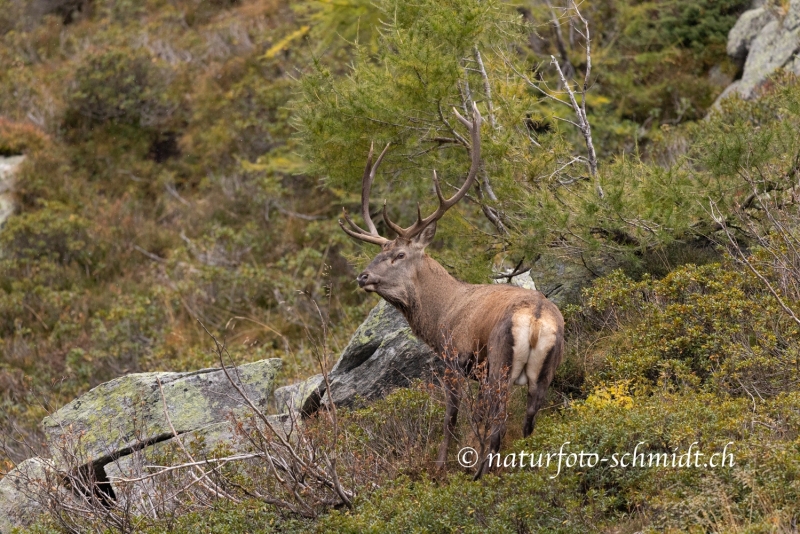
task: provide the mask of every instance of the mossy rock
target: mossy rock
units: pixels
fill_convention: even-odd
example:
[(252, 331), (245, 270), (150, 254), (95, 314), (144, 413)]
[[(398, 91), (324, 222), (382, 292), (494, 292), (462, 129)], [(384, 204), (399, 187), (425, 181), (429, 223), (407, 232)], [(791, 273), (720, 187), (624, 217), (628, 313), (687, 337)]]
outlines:
[(332, 399), (337, 406), (355, 406), (364, 401), (382, 398), (398, 387), (407, 387), (416, 379), (432, 380), (442, 366), (440, 358), (424, 343), (414, 336), (408, 323), (399, 311), (382, 299), (355, 332), (339, 360), (330, 373), (329, 380), (332, 394), (325, 393), (322, 401), (325, 405)]
[(275, 399), (277, 410), (281, 413), (298, 412), (306, 416), (315, 412), (319, 407), (322, 394), (325, 388), (325, 382), (322, 374), (318, 374), (309, 378), (302, 382), (278, 388), (275, 392)]
[[(170, 421), (176, 432), (183, 433), (225, 421), (230, 414), (242, 415), (250, 410), (221, 369), (212, 368), (186, 373), (161, 372), (130, 374), (99, 385), (43, 420), (42, 424), (54, 459), (63, 467), (75, 467), (90, 463), (100, 466), (149, 444), (168, 439), (173, 435)], [(251, 400), (261, 408), (265, 408), (273, 393), (275, 377), (282, 364), (281, 359), (267, 359), (229, 369), (229, 373)], [(165, 404), (169, 414), (169, 422), (165, 414)]]
[[(209, 460), (235, 454), (252, 452), (252, 444), (247, 437), (235, 434), (231, 421), (213, 424), (152, 445), (116, 459), (103, 466), (99, 473), (103, 484), (107, 483), (118, 506), (130, 507), (136, 515), (145, 515), (150, 511), (145, 504), (148, 500), (145, 496), (156, 496), (163, 493), (165, 483), (174, 482), (176, 472), (165, 478), (146, 478), (154, 471), (145, 467), (153, 464), (174, 466), (193, 461), (198, 462), (210, 461), (207, 465), (202, 465), (201, 469), (208, 471), (219, 464)], [(299, 422), (298, 418), (292, 418), (284, 414), (266, 416), (275, 431), (281, 434), (283, 438), (291, 440)], [(175, 502), (164, 502), (163, 505), (174, 506)]]

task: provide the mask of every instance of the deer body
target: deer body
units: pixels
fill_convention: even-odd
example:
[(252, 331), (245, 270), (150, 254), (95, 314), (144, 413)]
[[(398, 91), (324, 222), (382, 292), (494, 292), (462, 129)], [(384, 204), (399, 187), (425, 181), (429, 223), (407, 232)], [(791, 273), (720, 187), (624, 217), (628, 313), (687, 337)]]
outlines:
[[(424, 219), (418, 213), (418, 221), (408, 228), (401, 228), (388, 219), (384, 205), (384, 222), (399, 235), (394, 241), (379, 236), (369, 214), (369, 194), (376, 169), (385, 154), (386, 148), (373, 166), (371, 149), (362, 183), (362, 211), (368, 230), (361, 229), (344, 213), (350, 228), (339, 222), (350, 236), (381, 246), (382, 250), (357, 278), (360, 287), (369, 292), (376, 292), (404, 315), (414, 333), (440, 355), (456, 355), (459, 368), (467, 374), (477, 365), (486, 361), (490, 380), (493, 384), (505, 379), (509, 388), (512, 384), (526, 385), (528, 390), (527, 406), (523, 435), (532, 433), (535, 416), (543, 402), (549, 385), (562, 358), (564, 325), (561, 313), (542, 293), (505, 284), (481, 285), (468, 284), (455, 279), (423, 250), (434, 238), (437, 220), (464, 195), (473, 182), (480, 163), (479, 146), (480, 113), (475, 109), (472, 123), (456, 113), (460, 121), (470, 130), (472, 165), (467, 179), (459, 191), (447, 201), (443, 198), (434, 172), (434, 184), (441, 204), (434, 214)], [(454, 432), (461, 393), (446, 383), (448, 389), (444, 437), (437, 460), (439, 467), (445, 465), (449, 443)], [(490, 452), (498, 452), (506, 424), (499, 423), (491, 429)], [(483, 462), (477, 471), (479, 476), (489, 467)]]

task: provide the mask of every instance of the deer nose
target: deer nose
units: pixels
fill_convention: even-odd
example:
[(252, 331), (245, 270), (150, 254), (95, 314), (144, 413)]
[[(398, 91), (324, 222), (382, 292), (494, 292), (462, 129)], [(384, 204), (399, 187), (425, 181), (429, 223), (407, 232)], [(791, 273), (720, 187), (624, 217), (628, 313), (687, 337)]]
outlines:
[(364, 287), (367, 283), (369, 276), (369, 274), (365, 271), (358, 275), (357, 280), (359, 287)]

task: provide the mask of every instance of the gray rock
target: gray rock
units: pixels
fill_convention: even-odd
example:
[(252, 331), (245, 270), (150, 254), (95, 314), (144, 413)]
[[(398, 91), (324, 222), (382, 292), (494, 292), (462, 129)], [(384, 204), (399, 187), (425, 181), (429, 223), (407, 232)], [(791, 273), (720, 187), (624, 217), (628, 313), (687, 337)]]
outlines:
[(750, 48), (751, 44), (765, 26), (776, 18), (774, 13), (770, 10), (763, 7), (749, 10), (741, 15), (728, 35), (727, 50), (728, 55), (734, 58), (741, 59), (745, 58)]
[(278, 388), (275, 392), (275, 398), (277, 409), (279, 413), (299, 412), (306, 416), (312, 414), (319, 408), (322, 394), (324, 393), (325, 385), (323, 374), (317, 374), (302, 382)]
[(525, 289), (536, 290), (537, 289), (534, 280), (532, 279), (530, 271), (527, 271), (516, 276), (512, 277), (510, 281), (508, 281), (505, 279), (497, 279), (493, 280), (493, 283), (510, 283), (515, 286), (525, 288)]
[[(61, 467), (68, 468), (91, 463), (99, 468), (114, 459), (151, 444), (170, 439), (173, 434), (165, 415), (164, 399), (176, 432), (183, 433), (225, 421), (229, 414), (243, 415), (250, 410), (220, 369), (206, 369), (194, 372), (182, 373), (165, 372), (133, 374), (121, 377), (96, 387), (43, 420), (42, 424), (53, 456)], [(273, 392), (275, 376), (281, 366), (281, 359), (270, 359), (239, 366), (229, 371), (251, 400), (259, 407), (265, 407)], [(159, 379), (163, 389), (163, 398), (158, 383)], [(71, 451), (67, 458), (63, 451)]]
[(791, 31), (784, 29), (780, 21), (774, 20), (766, 25), (752, 43), (745, 65), (742, 78), (737, 89), (744, 98), (752, 98), (759, 86), (765, 82), (769, 76), (788, 63), (794, 56), (800, 46), (800, 28), (796, 28)]
[(0, 534), (9, 534), (12, 528), (21, 528), (29, 525), (45, 512), (35, 497), (40, 489), (48, 487), (48, 462), (40, 458), (36, 457), (24, 461), (18, 465), (0, 481)]
[(718, 97), (713, 107), (718, 109), (720, 102), (735, 93), (746, 99), (755, 97), (760, 87), (767, 81), (769, 77), (782, 68), (796, 73), (800, 68), (796, 58), (800, 47), (800, 0), (791, 0), (785, 13), (781, 14), (780, 10), (766, 4), (746, 12), (737, 21), (728, 36), (727, 51), (730, 56), (740, 59), (746, 57), (741, 80), (733, 83)]
[(800, 55), (796, 55), (792, 62), (788, 64), (785, 68), (797, 76), (800, 76)]
[(395, 389), (401, 387), (408, 387), (414, 379), (432, 379), (442, 367), (441, 360), (428, 346), (414, 336), (410, 327), (401, 313), (382, 299), (355, 332), (339, 360), (329, 374), (331, 392), (325, 392), (322, 402), (327, 405), (332, 399), (336, 406), (347, 407), (356, 406), (361, 402), (383, 397)]
[(791, 0), (790, 2), (788, 11), (784, 19), (783, 24), (784, 28), (789, 31), (792, 31), (800, 27), (800, 0)]

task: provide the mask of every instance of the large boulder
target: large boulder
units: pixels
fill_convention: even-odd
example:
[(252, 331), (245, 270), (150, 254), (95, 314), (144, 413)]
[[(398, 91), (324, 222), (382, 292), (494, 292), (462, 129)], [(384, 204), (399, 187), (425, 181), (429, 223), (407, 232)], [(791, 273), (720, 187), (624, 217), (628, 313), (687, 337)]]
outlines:
[(744, 59), (750, 49), (751, 44), (765, 26), (776, 18), (773, 11), (763, 7), (749, 10), (740, 16), (733, 28), (729, 32), (727, 44), (727, 52), (729, 56), (738, 59)]
[(307, 417), (332, 401), (338, 407), (353, 407), (385, 396), (396, 388), (407, 387), (416, 379), (432, 380), (441, 367), (440, 359), (428, 346), (414, 336), (409, 325), (401, 313), (382, 299), (371, 311), (365, 321), (359, 326), (334, 367), (328, 375), (329, 391), (322, 375), (316, 375), (302, 382), (279, 388), (275, 393), (275, 401), (279, 412), (298, 412)]
[[(53, 456), (60, 466), (67, 468), (88, 464), (101, 467), (115, 459), (147, 446), (173, 438), (171, 423), (178, 435), (228, 420), (229, 414), (242, 415), (250, 410), (221, 369), (214, 368), (185, 373), (163, 372), (130, 374), (99, 385), (43, 420), (42, 424)], [(273, 393), (275, 377), (281, 366), (281, 359), (268, 359), (228, 369), (229, 373), (251, 400), (261, 408), (265, 408)], [(165, 414), (165, 405), (169, 415), (169, 422)]]
[(746, 99), (755, 98), (760, 87), (775, 73), (781, 69), (797, 72), (800, 68), (798, 57), (800, 50), (800, 0), (791, 0), (784, 13), (778, 13), (774, 7), (766, 6), (747, 11), (741, 16), (729, 34), (727, 49), (729, 55), (740, 60), (746, 57), (741, 78), (729, 86), (718, 98), (715, 106), (730, 95), (737, 94)]
[(321, 396), (325, 389), (325, 384), (323, 374), (318, 374), (309, 378), (304, 381), (279, 388), (275, 392), (275, 399), (278, 412), (283, 413), (298, 412), (306, 416), (313, 414), (319, 408), (321, 400)]
[(774, 73), (792, 60), (800, 47), (800, 29), (794, 28), (790, 30), (785, 27), (786, 18), (784, 21), (775, 20), (767, 24), (761, 31), (752, 43), (744, 68), (743, 74), (738, 87), (739, 93), (746, 98), (750, 98), (754, 96), (757, 89)]
[(44, 511), (36, 497), (41, 490), (48, 488), (48, 462), (38, 457), (33, 457), (21, 463), (0, 480), (0, 534), (9, 534), (13, 528), (22, 528), (34, 522)]
[(424, 343), (415, 337), (402, 314), (382, 299), (355, 332), (339, 360), (329, 374), (330, 392), (325, 392), (322, 403), (334, 402), (338, 406), (348, 407), (357, 405), (363, 402), (384, 397), (396, 388), (408, 387), (414, 379), (432, 379), (441, 367), (440, 358)]

